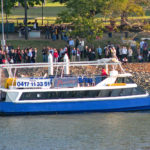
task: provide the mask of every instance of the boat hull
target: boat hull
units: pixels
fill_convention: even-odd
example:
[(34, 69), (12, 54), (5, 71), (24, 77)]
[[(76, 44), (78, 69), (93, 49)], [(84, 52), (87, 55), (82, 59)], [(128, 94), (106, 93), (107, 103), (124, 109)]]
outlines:
[(90, 101), (86, 101), (66, 102), (56, 102), (36, 103), (22, 103), (4, 102), (0, 102), (0, 114), (3, 115), (28, 114), (40, 114), (47, 113), (51, 114), (58, 113), (64, 113), (91, 112), (116, 112), (131, 111), (150, 110), (150, 97), (144, 97), (146, 98), (141, 97), (143, 98), (139, 98), (121, 99), (102, 100)]

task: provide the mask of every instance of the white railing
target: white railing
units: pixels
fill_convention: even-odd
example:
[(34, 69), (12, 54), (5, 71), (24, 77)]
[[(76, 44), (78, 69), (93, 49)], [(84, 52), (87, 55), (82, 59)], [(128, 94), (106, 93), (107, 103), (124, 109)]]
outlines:
[[(2, 64), (1, 63), (0, 68), (6, 69), (11, 68), (30, 68), (43, 67), (41, 68), (45, 67), (49, 67), (51, 65), (48, 63), (22, 63), (20, 64)], [(92, 66), (94, 66), (101, 65), (99, 66), (112, 65), (119, 65), (122, 63), (118, 62), (99, 62), (98, 60), (96, 61), (85, 61), (71, 62), (70, 61), (69, 66), (90, 66), (88, 65)], [(66, 62), (54, 62), (53, 65), (55, 67), (60, 66), (58, 67), (62, 66), (65, 66), (66, 64)]]

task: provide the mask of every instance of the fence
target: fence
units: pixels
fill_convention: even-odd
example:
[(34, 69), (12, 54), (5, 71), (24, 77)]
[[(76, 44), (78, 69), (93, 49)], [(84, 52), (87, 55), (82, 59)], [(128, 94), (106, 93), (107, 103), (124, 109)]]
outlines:
[[(15, 28), (14, 23), (10, 23), (6, 24), (5, 22), (4, 27), (4, 32), (6, 33), (7, 32), (11, 33), (15, 32)], [(2, 24), (0, 24), (0, 33), (2, 33)]]

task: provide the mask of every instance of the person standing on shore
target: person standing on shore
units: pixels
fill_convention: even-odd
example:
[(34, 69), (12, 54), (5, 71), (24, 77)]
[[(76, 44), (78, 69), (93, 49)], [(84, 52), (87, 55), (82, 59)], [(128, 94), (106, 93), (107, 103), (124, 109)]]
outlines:
[(99, 45), (97, 49), (98, 59), (101, 59), (102, 57), (102, 49)]
[(49, 37), (50, 33), (50, 28), (47, 24), (47, 26), (45, 26), (45, 39), (50, 39), (50, 35)]
[(71, 52), (72, 55), (71, 58), (72, 61), (76, 61), (76, 56), (77, 52), (75, 48), (73, 48)]
[(128, 62), (132, 62), (133, 51), (132, 50), (130, 46), (128, 49)]
[(77, 61), (80, 61), (80, 57), (81, 53), (78, 47), (77, 50)]
[(33, 29), (35, 30), (38, 30), (38, 23), (36, 19), (33, 25)]
[(140, 43), (140, 53), (143, 53), (143, 49), (144, 41), (143, 39)]
[(88, 58), (88, 46), (85, 46), (84, 51), (84, 58), (87, 62)]
[(30, 48), (28, 52), (28, 63), (32, 63), (32, 56), (33, 56), (32, 52), (32, 48)]
[(127, 59), (127, 55), (128, 51), (126, 47), (127, 46), (123, 46), (122, 51), (122, 58), (123, 60), (126, 56)]
[(145, 39), (143, 46), (143, 61), (146, 62), (147, 62), (148, 52), (148, 44), (146, 40)]
[(95, 51), (90, 48), (89, 47), (88, 56), (88, 60), (91, 61), (95, 60), (96, 54), (95, 56)]
[(83, 56), (84, 52), (84, 48), (85, 44), (84, 39), (81, 39), (80, 43), (80, 47), (81, 57), (83, 60), (84, 54)]
[(42, 52), (43, 58), (43, 62), (46, 62), (47, 58), (47, 51), (46, 47), (43, 47)]
[(54, 56), (54, 62), (58, 62), (58, 57), (59, 57), (57, 49), (55, 47), (54, 52), (53, 56), (54, 54), (53, 58)]
[(75, 45), (74, 40), (71, 38), (70, 37), (69, 44), (70, 49), (73, 49)]
[(150, 63), (150, 49), (149, 47), (148, 54), (148, 60)]

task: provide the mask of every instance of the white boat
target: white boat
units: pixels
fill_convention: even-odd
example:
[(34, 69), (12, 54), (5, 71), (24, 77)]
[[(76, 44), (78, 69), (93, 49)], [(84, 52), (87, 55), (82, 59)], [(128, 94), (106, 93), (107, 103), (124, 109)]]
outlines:
[[(0, 99), (0, 115), (24, 114), (61, 113), (86, 112), (108, 112), (125, 111), (146, 110), (150, 109), (150, 97), (148, 92), (143, 89), (133, 82), (131, 73), (126, 73), (123, 69), (120, 62), (114, 62), (114, 59), (103, 59), (95, 61), (69, 62), (69, 61), (53, 63), (52, 59), (49, 63), (18, 64), (4, 64), (0, 66), (0, 72), (1, 76), (0, 81), (1, 85), (0, 92), (1, 90)], [(104, 65), (108, 74), (106, 77), (102, 77), (100, 71), (95, 75), (93, 70), (101, 70)], [(81, 70), (85, 67), (88, 73), (89, 66), (91, 66), (91, 74), (80, 74)], [(79, 72), (79, 75), (76, 73)]]

